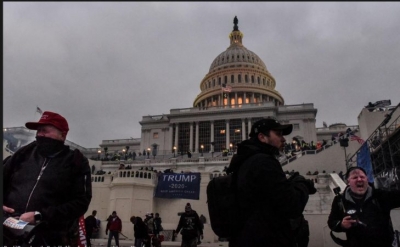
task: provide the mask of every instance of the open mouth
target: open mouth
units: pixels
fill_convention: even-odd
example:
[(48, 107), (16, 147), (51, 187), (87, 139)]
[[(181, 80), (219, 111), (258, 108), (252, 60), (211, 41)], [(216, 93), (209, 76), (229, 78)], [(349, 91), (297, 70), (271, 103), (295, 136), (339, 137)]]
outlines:
[(363, 189), (364, 188), (364, 184), (357, 184), (356, 187), (360, 189)]

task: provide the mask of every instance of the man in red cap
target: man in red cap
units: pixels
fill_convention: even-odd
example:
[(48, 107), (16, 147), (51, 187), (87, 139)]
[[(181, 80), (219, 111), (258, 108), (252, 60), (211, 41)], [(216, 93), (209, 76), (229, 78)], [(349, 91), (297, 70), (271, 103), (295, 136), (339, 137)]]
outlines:
[[(29, 122), (24, 125), (29, 129), (36, 130), (36, 141), (22, 147), (3, 163), (3, 179), (4, 191), (3, 198), (3, 213), (33, 225), (40, 224), (42, 231), (41, 238), (36, 237), (30, 245), (65, 246), (74, 246), (76, 240), (71, 235), (71, 229), (78, 230), (78, 219), (87, 211), (92, 195), (90, 167), (88, 161), (79, 150), (70, 150), (69, 146), (64, 145), (69, 128), (66, 119), (57, 113), (45, 111), (38, 122)], [(11, 238), (12, 243), (8, 245), (22, 245)]]

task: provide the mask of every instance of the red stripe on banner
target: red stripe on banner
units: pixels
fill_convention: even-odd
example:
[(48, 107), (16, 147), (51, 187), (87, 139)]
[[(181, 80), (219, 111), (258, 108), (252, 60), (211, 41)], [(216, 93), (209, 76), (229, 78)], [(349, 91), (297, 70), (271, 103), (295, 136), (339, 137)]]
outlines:
[(83, 214), (79, 219), (79, 235), (78, 246), (81, 247), (85, 247), (87, 244), (86, 237), (85, 222)]

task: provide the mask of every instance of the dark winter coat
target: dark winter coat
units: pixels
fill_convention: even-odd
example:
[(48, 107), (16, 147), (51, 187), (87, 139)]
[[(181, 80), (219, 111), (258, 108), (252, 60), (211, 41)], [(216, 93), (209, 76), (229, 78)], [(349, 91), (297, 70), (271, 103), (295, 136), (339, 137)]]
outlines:
[[(56, 231), (63, 231), (67, 228), (87, 211), (92, 196), (91, 177), (91, 171), (87, 159), (77, 150), (71, 151), (68, 146), (64, 146), (64, 149), (53, 158), (46, 158), (38, 154), (37, 149), (36, 141), (35, 141), (21, 148), (10, 157), (3, 166), (3, 201), (4, 205), (15, 209), (15, 216), (32, 211), (39, 211), (42, 215), (42, 220), (48, 222), (50, 229)], [(37, 180), (44, 163), (47, 163), (39, 180)]]
[(268, 144), (262, 143), (257, 140), (250, 139), (244, 141), (238, 145), (237, 155), (234, 156), (228, 169), (228, 172), (237, 171), (238, 199), (242, 213), (245, 218), (237, 218), (243, 223), (243, 227), (240, 233), (229, 241), (230, 246), (247, 246), (258, 247), (256, 246), (291, 247), (295, 245), (295, 237), (290, 224), (290, 219), (296, 218), (301, 216), (309, 197), (306, 185), (288, 180), (279, 162), (275, 157), (279, 153), (278, 149)]
[[(328, 225), (332, 231), (339, 232), (346, 232), (347, 246), (352, 247), (391, 247), (392, 245), (394, 235), (390, 217), (390, 210), (394, 208), (400, 207), (400, 191), (385, 191), (378, 189), (368, 188), (365, 198), (361, 204), (356, 204), (349, 192), (350, 188), (348, 187), (344, 190), (342, 198), (343, 208), (340, 204), (340, 197), (336, 196), (333, 201), (328, 221)], [(356, 214), (358, 218), (364, 225), (358, 224), (348, 229), (341, 228), (341, 222), (346, 215), (346, 212), (351, 209), (355, 209), (357, 212)]]
[(162, 224), (162, 219), (159, 217), (155, 217), (153, 221), (154, 227), (153, 232), (154, 230), (154, 234), (159, 234), (160, 232), (161, 230), (162, 232), (162, 227), (161, 222)]
[(97, 219), (92, 215), (91, 215), (85, 218), (85, 228), (87, 235), (91, 236), (93, 232), (94, 228), (97, 228)]
[(176, 231), (178, 234), (181, 230), (182, 239), (185, 240), (193, 239), (198, 237), (198, 233), (199, 231), (202, 236), (203, 232), (200, 220), (198, 215), (196, 211), (192, 210), (190, 213), (186, 212), (181, 215), (180, 218)]
[(142, 219), (143, 218), (137, 217), (136, 216), (134, 227), (134, 235), (135, 239), (147, 239), (149, 237), (148, 232), (147, 226), (145, 224)]

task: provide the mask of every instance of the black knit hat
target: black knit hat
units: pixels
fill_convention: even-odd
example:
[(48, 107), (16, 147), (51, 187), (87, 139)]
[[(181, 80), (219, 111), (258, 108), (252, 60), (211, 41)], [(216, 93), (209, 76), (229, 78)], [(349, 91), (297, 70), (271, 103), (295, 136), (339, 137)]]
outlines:
[(285, 135), (289, 135), (292, 131), (293, 127), (292, 124), (283, 125), (276, 120), (272, 118), (265, 118), (267, 119), (262, 119), (257, 121), (252, 125), (251, 130), (249, 137), (255, 137), (260, 133), (265, 133), (270, 130), (282, 130), (282, 134)]
[(349, 176), (351, 171), (358, 169), (361, 170), (367, 177), (367, 173), (362, 167), (356, 166), (354, 167), (350, 167), (347, 171), (345, 175), (345, 177), (347, 180)]
[(187, 203), (185, 207), (185, 212), (190, 212), (192, 209), (190, 203)]

